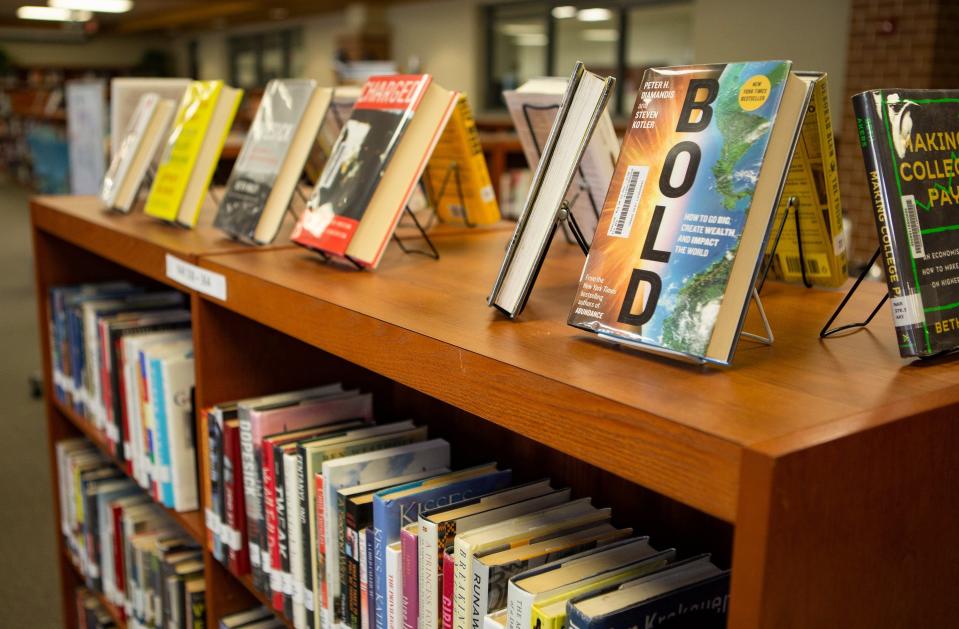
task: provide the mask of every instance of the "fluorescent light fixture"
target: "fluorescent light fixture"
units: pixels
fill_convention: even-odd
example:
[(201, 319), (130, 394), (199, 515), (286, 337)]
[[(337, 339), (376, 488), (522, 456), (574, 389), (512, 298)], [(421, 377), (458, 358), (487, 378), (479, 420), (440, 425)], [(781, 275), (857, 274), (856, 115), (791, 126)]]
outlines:
[(515, 36), (515, 45), (523, 47), (541, 47), (547, 45), (547, 35), (540, 33), (528, 33)]
[(54, 8), (78, 11), (109, 13), (122, 13), (130, 11), (133, 6), (132, 0), (48, 0), (48, 5)]
[(598, 22), (610, 20), (613, 14), (609, 9), (603, 8), (589, 8), (579, 10), (576, 16), (579, 21), (588, 22)]
[(74, 11), (46, 6), (22, 6), (17, 9), (16, 14), (18, 18), (27, 20), (59, 21), (64, 22), (84, 22), (92, 19), (92, 14), (87, 11)]
[(515, 36), (533, 34), (543, 34), (543, 25), (536, 23), (529, 23), (519, 22), (517, 23), (506, 23), (499, 27), (499, 32), (508, 35)]
[(570, 5), (559, 6), (554, 7), (551, 12), (552, 17), (556, 19), (569, 19), (577, 16), (577, 7)]
[(581, 34), (582, 40), (592, 42), (617, 42), (619, 34), (616, 29), (584, 29)]

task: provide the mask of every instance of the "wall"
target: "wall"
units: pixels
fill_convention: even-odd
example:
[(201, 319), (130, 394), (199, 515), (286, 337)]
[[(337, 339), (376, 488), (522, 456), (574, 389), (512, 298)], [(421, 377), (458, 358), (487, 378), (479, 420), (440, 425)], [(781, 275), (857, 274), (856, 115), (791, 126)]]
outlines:
[(53, 43), (10, 41), (0, 41), (0, 49), (4, 50), (16, 64), (32, 66), (103, 66), (107, 67), (132, 66), (139, 62), (144, 52), (150, 49), (169, 50), (170, 40), (162, 37), (134, 37), (104, 36), (95, 38), (83, 43)]

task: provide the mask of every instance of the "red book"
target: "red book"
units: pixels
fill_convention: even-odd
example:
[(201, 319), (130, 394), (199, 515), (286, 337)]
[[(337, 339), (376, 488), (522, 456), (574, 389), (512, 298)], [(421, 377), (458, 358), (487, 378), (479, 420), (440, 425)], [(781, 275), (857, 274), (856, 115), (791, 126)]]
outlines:
[(344, 256), (387, 166), (431, 81), (430, 75), (392, 75), (371, 78), (366, 82), (349, 119), (341, 131), (309, 202), (292, 236), (293, 241), (304, 246), (338, 256)]
[[(123, 507), (120, 505), (115, 505), (111, 507), (111, 512), (113, 523), (113, 533), (112, 540), (113, 544), (114, 568), (114, 577), (116, 592), (123, 598), (126, 583), (124, 559), (123, 536), (119, 533), (122, 531)], [(123, 605), (116, 605), (122, 619), (126, 619), (125, 609)]]
[(243, 575), (250, 573), (250, 564), (247, 531), (247, 524), (243, 486), (239, 420), (230, 420), (225, 422), (222, 436), (224, 447), (224, 470), (223, 481), (225, 519), (229, 535), (235, 539), (228, 541), (228, 567), (234, 574)]
[(405, 527), (400, 531), (402, 571), (402, 595), (403, 625), (404, 629), (418, 629), (419, 624), (418, 567), (418, 537), (416, 533)]
[[(326, 539), (325, 532), (325, 508), (324, 485), (322, 473), (316, 473), (315, 476), (317, 545), (318, 549), (317, 556), (319, 567), (317, 571), (317, 577), (320, 581), (320, 603), (321, 609), (317, 609), (315, 613), (321, 614), (323, 609), (330, 609), (329, 602), (327, 595), (327, 588), (325, 566)], [(314, 588), (318, 585), (314, 582)]]
[[(268, 551), (271, 560), (278, 543), (277, 534), (276, 493), (276, 480), (274, 474), (274, 450), (271, 438), (264, 438), (262, 446), (262, 467), (261, 471), (263, 484), (263, 502)], [(269, 576), (271, 598), (274, 608), (282, 610), (283, 604), (282, 579), (280, 574), (272, 570), (272, 559), (269, 566), (264, 566)]]
[(452, 629), (453, 618), (454, 575), (455, 569), (454, 562), (451, 553), (451, 548), (444, 550), (443, 557), (442, 606), (441, 611), (442, 629)]

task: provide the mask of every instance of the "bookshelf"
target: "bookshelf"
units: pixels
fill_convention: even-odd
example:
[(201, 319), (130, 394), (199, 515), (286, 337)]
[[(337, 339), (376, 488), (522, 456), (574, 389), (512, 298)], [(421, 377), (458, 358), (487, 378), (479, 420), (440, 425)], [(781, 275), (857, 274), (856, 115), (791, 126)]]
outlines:
[[(90, 198), (38, 197), (31, 204), (41, 327), (46, 325), (46, 288), (55, 283), (137, 276), (176, 286), (164, 273), (167, 252), (223, 276), (228, 289), (226, 302), (191, 290), (198, 407), (243, 397), (336, 380), (374, 392), (378, 417), (414, 417), (448, 440), (463, 464), (495, 459), (510, 465), (521, 480), (548, 475), (602, 506), (612, 506), (617, 521), (687, 554), (711, 550), (719, 565), (733, 568), (729, 627), (738, 628), (951, 626), (956, 559), (953, 538), (959, 527), (959, 373), (955, 357), (910, 365), (899, 359), (887, 309), (866, 331), (823, 342), (817, 337), (819, 328), (842, 294), (769, 283), (762, 296), (777, 339), (773, 348), (743, 341), (732, 369), (701, 368), (607, 346), (564, 325), (583, 261), (578, 249), (558, 242), (551, 251), (522, 319), (513, 323), (484, 306), (510, 230), (449, 230), (433, 235), (442, 259), (403, 255), (393, 246), (376, 273), (340, 269), (297, 247), (248, 248), (223, 239), (210, 226), (212, 208), (205, 210), (199, 230), (185, 231), (137, 215), (105, 215)], [(223, 615), (265, 600), (206, 553), (207, 606), (211, 627)], [(46, 393), (50, 442), (82, 430)], [(868, 310), (884, 289), (873, 283), (854, 301), (853, 312)], [(205, 425), (196, 427), (202, 482), (208, 477)], [(77, 576), (65, 566), (64, 593), (70, 593)], [(44, 334), (45, 383), (51, 382)], [(752, 312), (746, 329), (760, 325)]]

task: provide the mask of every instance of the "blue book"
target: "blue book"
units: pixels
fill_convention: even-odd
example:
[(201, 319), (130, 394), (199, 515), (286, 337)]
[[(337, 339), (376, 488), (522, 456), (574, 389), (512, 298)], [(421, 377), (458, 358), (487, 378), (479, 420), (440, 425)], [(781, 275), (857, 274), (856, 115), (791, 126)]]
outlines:
[(154, 398), (151, 400), (153, 408), (153, 414), (156, 426), (156, 433), (154, 469), (156, 473), (159, 500), (166, 506), (170, 508), (174, 507), (173, 486), (170, 470), (171, 462), (168, 434), (167, 415), (163, 390), (162, 361), (153, 357), (150, 361), (150, 380)]
[(386, 546), (400, 539), (400, 531), (406, 524), (418, 522), (420, 512), (450, 504), (501, 489), (509, 485), (511, 481), (511, 470), (497, 471), (493, 463), (410, 483), (378, 492), (373, 497), (374, 572), (375, 576), (374, 608), (375, 629), (387, 629), (386, 592)]

